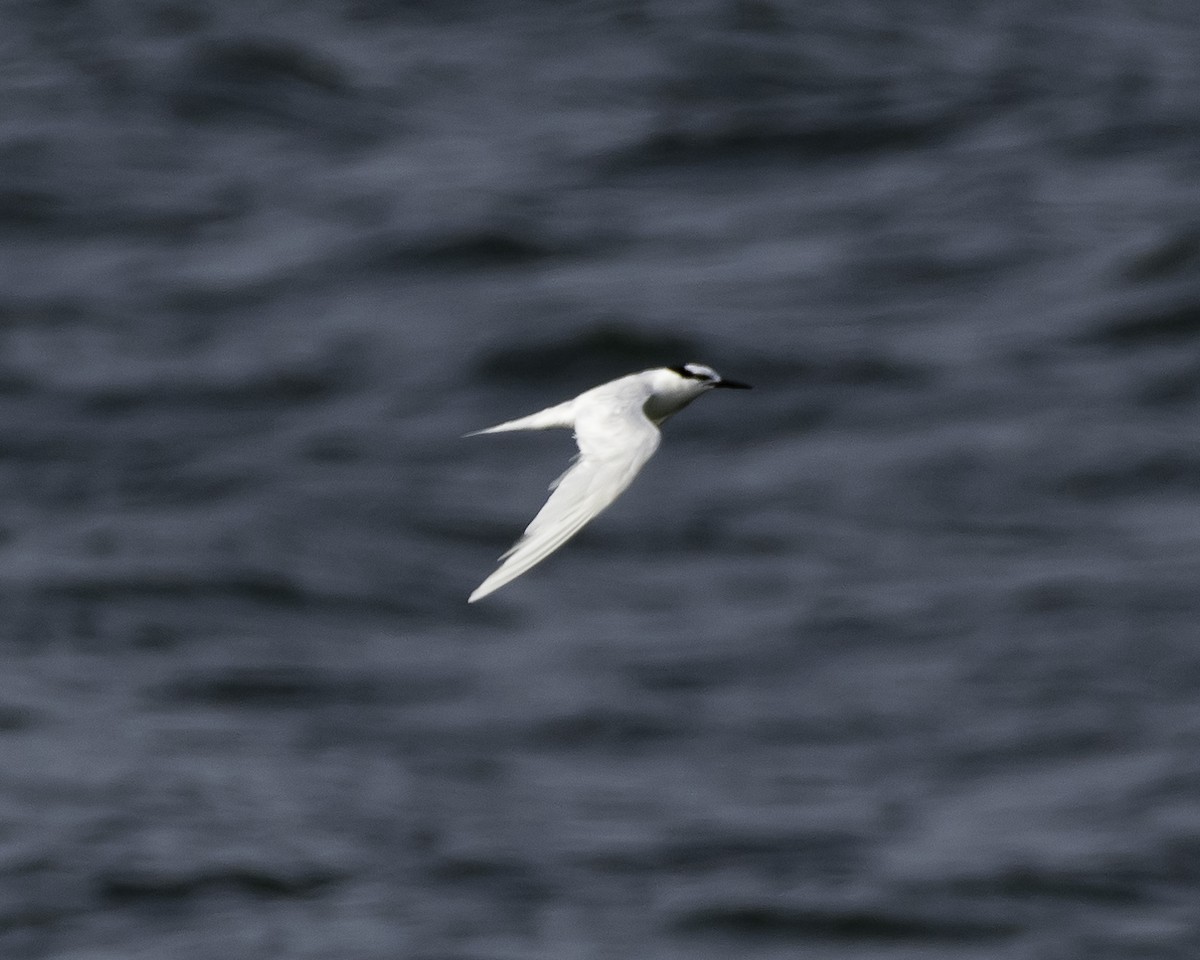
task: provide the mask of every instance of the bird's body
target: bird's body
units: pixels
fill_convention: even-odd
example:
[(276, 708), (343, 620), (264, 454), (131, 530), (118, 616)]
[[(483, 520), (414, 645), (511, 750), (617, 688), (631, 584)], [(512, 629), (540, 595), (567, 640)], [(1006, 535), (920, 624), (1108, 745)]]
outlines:
[(571, 467), (551, 485), (552, 494), (514, 546), (502, 556), (502, 565), (467, 598), (472, 604), (529, 570), (564, 544), (622, 493), (656, 450), (660, 440), (659, 425), (697, 397), (715, 387), (747, 388), (745, 384), (723, 379), (710, 367), (695, 363), (642, 371), (599, 385), (567, 401), (528, 416), (503, 423), (467, 436), (510, 431), (573, 428), (579, 451)]

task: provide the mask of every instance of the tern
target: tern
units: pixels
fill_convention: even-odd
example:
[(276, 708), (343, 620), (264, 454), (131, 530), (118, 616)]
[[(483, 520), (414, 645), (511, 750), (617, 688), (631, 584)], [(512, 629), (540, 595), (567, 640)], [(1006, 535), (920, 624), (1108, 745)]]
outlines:
[(574, 398), (530, 415), (465, 435), (470, 436), (511, 431), (573, 428), (579, 451), (566, 471), (550, 485), (551, 495), (519, 539), (501, 558), (501, 564), (467, 599), (474, 603), (528, 571), (563, 545), (606, 508), (627, 488), (660, 444), (660, 425), (701, 395), (715, 388), (750, 389), (748, 384), (722, 378), (710, 367), (696, 362), (675, 366), (651, 369), (621, 377), (588, 390)]

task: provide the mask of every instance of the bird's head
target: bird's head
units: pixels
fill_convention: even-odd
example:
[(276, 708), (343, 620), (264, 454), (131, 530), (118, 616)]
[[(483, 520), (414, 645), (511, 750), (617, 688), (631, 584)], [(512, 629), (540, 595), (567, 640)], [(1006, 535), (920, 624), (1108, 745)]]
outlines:
[(661, 423), (705, 392), (718, 387), (742, 389), (750, 389), (748, 384), (724, 379), (710, 367), (697, 363), (688, 363), (647, 372), (653, 375), (653, 392), (644, 407), (647, 417), (656, 424)]

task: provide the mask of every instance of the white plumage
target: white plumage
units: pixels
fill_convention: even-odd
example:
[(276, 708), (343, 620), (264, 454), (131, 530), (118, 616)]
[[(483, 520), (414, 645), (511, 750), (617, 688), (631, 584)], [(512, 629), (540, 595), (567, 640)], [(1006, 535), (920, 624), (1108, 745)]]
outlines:
[(658, 368), (632, 374), (592, 388), (573, 399), (525, 417), (471, 433), (466, 436), (510, 431), (573, 428), (579, 451), (571, 466), (551, 486), (551, 495), (520, 538), (501, 558), (502, 564), (467, 598), (472, 604), (515, 579), (554, 552), (608, 506), (627, 488), (660, 444), (659, 425), (704, 392), (717, 387), (746, 389), (749, 385), (723, 379), (709, 366), (692, 363), (681, 366)]

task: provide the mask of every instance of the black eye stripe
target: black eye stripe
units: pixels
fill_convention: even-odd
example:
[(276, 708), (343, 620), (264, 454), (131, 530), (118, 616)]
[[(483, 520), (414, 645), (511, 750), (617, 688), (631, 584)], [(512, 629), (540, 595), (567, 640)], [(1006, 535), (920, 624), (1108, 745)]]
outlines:
[(685, 365), (668, 366), (668, 368), (682, 377), (689, 379), (693, 379), (704, 382), (708, 382), (714, 379), (710, 375), (695, 372), (687, 369)]

